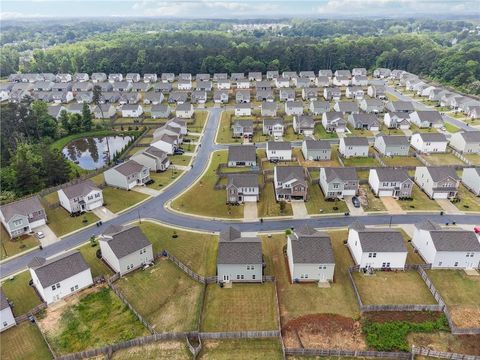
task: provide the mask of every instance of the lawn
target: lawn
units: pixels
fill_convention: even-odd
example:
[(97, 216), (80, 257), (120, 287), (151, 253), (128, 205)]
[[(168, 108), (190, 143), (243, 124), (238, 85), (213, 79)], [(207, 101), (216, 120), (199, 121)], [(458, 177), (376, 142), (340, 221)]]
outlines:
[(269, 181), (265, 183), (265, 185), (260, 194), (260, 201), (258, 204), (258, 214), (259, 218), (271, 217), (278, 216), (293, 216), (293, 211), (290, 203), (286, 202), (277, 202), (275, 196), (275, 192), (273, 182)]
[(134, 205), (148, 198), (148, 195), (141, 193), (108, 187), (104, 187), (103, 190), (103, 195), (105, 206), (109, 210), (114, 213), (118, 212)]
[(194, 120), (192, 124), (188, 124), (187, 129), (192, 132), (198, 133), (202, 132), (204, 127), (207, 120), (208, 112), (204, 110), (196, 110), (194, 114)]
[(0, 224), (0, 238), (1, 242), (0, 259), (4, 259), (27, 250), (35, 247), (39, 245), (39, 242), (35, 236), (27, 235), (22, 236), (14, 239), (10, 239), (10, 237), (4, 227)]
[(421, 210), (430, 211), (441, 210), (440, 206), (438, 205), (436, 201), (432, 200), (415, 184), (412, 191), (412, 200), (397, 200), (402, 209), (407, 210)]
[(210, 234), (193, 232), (174, 229), (149, 222), (141, 222), (140, 227), (152, 244), (154, 253), (158, 253), (165, 250), (175, 256), (194, 271), (202, 275), (214, 276), (216, 272), (216, 268), (217, 236)]
[(357, 170), (357, 176), (359, 180), (368, 180), (369, 176), (369, 170)]
[(384, 162), (386, 166), (396, 167), (399, 166), (420, 166), (424, 165), (415, 157), (411, 156), (394, 156), (392, 157), (382, 157), (382, 161)]
[[(408, 344), (440, 351), (474, 355), (480, 355), (480, 348), (478, 345), (480, 342), (480, 335), (453, 335), (448, 332), (436, 332), (432, 333), (412, 333), (407, 336)], [(432, 360), (435, 358), (422, 358)], [(418, 356), (416, 359), (420, 359)]]
[(84, 245), (78, 249), (82, 255), (85, 261), (89, 266), (91, 270), (93, 279), (94, 278), (101, 275), (105, 275), (109, 276), (113, 275), (113, 271), (100, 259), (96, 257), (96, 252), (100, 249), (99, 245), (92, 247), (90, 243)]
[(116, 284), (132, 305), (158, 332), (192, 331), (197, 329), (201, 308), (201, 301), (203, 286), (188, 276), (169, 260), (160, 259), (154, 267), (144, 270), (137, 271), (120, 279)]
[(357, 167), (355, 166), (362, 167), (380, 167), (380, 165), (377, 160), (373, 157), (368, 156), (370, 157), (353, 157), (345, 159), (343, 157), (342, 160), (343, 162), (345, 167)]
[(480, 165), (480, 154), (464, 154), (464, 155), (472, 164), (473, 165)]
[(175, 155), (169, 157), (170, 161), (171, 164), (175, 165), (188, 166), (190, 163), (192, 159), (192, 156), (186, 155)]
[(26, 313), (42, 302), (33, 287), (29, 286), (29, 282), (31, 279), (30, 272), (26, 270), (14, 276), (13, 280), (7, 279), (0, 285), (7, 298), (13, 302), (13, 311), (16, 317)]
[(362, 301), (365, 305), (375, 304), (436, 304), (434, 299), (429, 290), (418, 273), (415, 271), (386, 272), (378, 271), (373, 275), (364, 275), (359, 272), (355, 272), (352, 274), (361, 297)]
[(460, 210), (463, 211), (480, 211), (480, 201), (479, 197), (476, 197), (473, 193), (466, 189), (464, 185), (462, 183), (459, 187), (458, 192), (458, 197), (460, 201), (453, 204)]
[(219, 164), (227, 162), (227, 151), (217, 151), (211, 154), (212, 157), (210, 165), (199, 181), (186, 192), (172, 201), (172, 208), (182, 212), (214, 217), (239, 218), (243, 218), (243, 206), (233, 206), (226, 204), (226, 194), (225, 190), (216, 190), (214, 187), (217, 180), (216, 170)]
[(298, 317), (310, 314), (337, 314), (352, 318), (359, 317), (359, 311), (352, 287), (348, 278), (348, 267), (354, 265), (347, 248), (343, 243), (347, 236), (347, 231), (334, 231), (329, 233), (331, 237), (336, 262), (334, 280), (330, 288), (319, 288), (316, 283), (291, 284), (286, 261), (283, 251), (286, 241), (285, 235), (274, 235), (270, 238), (263, 237), (265, 259), (267, 266), (266, 270), (267, 274), (272, 274), (276, 276), (279, 295), (280, 311), (283, 324)]
[(457, 127), (447, 122), (446, 123), (445, 121), (444, 126), (448, 132), (452, 133), (456, 133), (456, 132), (460, 131), (460, 128)]
[(474, 327), (480, 327), (480, 278), (473, 276), (467, 276), (463, 270), (444, 270), (436, 269), (427, 271), (429, 277), (444, 300), (457, 326)]
[(338, 138), (338, 136), (336, 132), (327, 132), (323, 126), (320, 122), (319, 122), (315, 124), (314, 133), (315, 140), (316, 139), (334, 139)]
[(128, 340), (141, 336), (146, 336), (148, 332), (135, 316), (109, 288), (105, 287), (79, 297), (78, 302), (63, 309), (60, 318), (56, 321), (51, 321), (57, 314), (50, 315), (48, 310), (45, 318), (39, 321), (40, 326), (44, 329), (48, 340), (57, 353), (62, 354), (81, 351), (86, 349), (104, 346), (110, 344)]
[(410, 129), (412, 133), (412, 134), (417, 133), (434, 133), (438, 132), (437, 129), (433, 128), (421, 128), (415, 125), (411, 124)]
[[(128, 158), (132, 156), (138, 152), (139, 152), (146, 149), (147, 147), (147, 145), (143, 146), (145, 147), (133, 147), (127, 152), (126, 157)], [(151, 141), (151, 138), (148, 139)]]
[(161, 341), (143, 345), (141, 346), (124, 349), (114, 352), (112, 359), (115, 360), (180, 360), (190, 360), (192, 356), (187, 347), (186, 342), (178, 341)]
[(154, 180), (154, 183), (147, 185), (147, 187), (160, 190), (161, 188), (166, 186), (182, 175), (183, 175), (184, 171), (171, 168), (163, 172), (158, 173), (154, 172), (150, 172), (150, 178)]
[(352, 125), (347, 125), (347, 127), (350, 133), (347, 132), (347, 136), (352, 136), (369, 137), (374, 136), (374, 133), (372, 131), (365, 129), (356, 129), (351, 126)]
[(53, 358), (44, 340), (40, 331), (36, 325), (27, 321), (20, 324), (1, 333), (0, 340), (0, 358), (3, 360), (28, 360), (32, 359), (39, 360), (49, 360)]
[(232, 288), (221, 288), (218, 284), (207, 285), (202, 320), (202, 331), (231, 331), (276, 330), (279, 325), (276, 320), (275, 291), (275, 287), (273, 283), (254, 284), (242, 283), (234, 283)]
[(372, 191), (369, 185), (360, 185), (360, 187), (363, 191), (363, 192), (366, 196), (368, 205), (364, 206), (363, 207), (365, 211), (369, 212), (382, 211), (386, 211), (386, 209), (381, 199), (380, 198), (375, 196)]
[(220, 341), (210, 340), (206, 340), (202, 342), (203, 348), (198, 358), (200, 360), (241, 360), (245, 359), (252, 360), (279, 360), (283, 358), (281, 344), (278, 339), (244, 339), (240, 340), (224, 340)]
[(339, 213), (344, 213), (348, 211), (348, 207), (344, 201), (328, 201), (326, 200), (322, 191), (317, 183), (310, 183), (308, 190), (308, 200), (305, 204), (309, 214)]
[(451, 153), (441, 153), (443, 154), (438, 154), (422, 155), (422, 156), (429, 164), (433, 166), (454, 165), (464, 165), (463, 161)]

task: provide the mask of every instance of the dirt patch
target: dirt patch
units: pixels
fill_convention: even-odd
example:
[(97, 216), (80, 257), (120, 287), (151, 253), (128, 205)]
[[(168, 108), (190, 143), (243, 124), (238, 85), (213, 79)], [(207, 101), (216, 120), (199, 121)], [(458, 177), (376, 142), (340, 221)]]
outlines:
[(447, 332), (439, 332), (435, 333), (413, 333), (408, 335), (408, 341), (410, 345), (414, 345), (417, 347), (423, 347), (431, 350), (449, 352), (466, 354), (471, 355), (480, 355), (480, 335), (453, 335)]
[(336, 349), (365, 350), (366, 346), (360, 322), (343, 316), (330, 314), (315, 314), (299, 317), (289, 322), (283, 327), (282, 331), (286, 347), (299, 347), (323, 349)]
[(375, 322), (382, 323), (396, 321), (405, 321), (415, 323), (422, 323), (428, 321), (435, 321), (444, 314), (440, 312), (422, 312), (418, 311), (406, 312), (386, 312), (374, 312), (364, 313), (363, 317), (368, 320)]
[(452, 319), (456, 326), (464, 328), (480, 328), (480, 308), (477, 306), (469, 306), (464, 305), (460, 306), (451, 308), (450, 311)]

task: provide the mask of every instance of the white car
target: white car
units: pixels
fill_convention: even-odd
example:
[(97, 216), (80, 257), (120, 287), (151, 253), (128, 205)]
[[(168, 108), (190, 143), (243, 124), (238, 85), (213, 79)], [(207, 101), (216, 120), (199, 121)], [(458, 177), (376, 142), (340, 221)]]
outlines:
[(40, 231), (36, 233), (36, 237), (39, 239), (41, 239), (45, 238), (45, 234), (42, 232)]

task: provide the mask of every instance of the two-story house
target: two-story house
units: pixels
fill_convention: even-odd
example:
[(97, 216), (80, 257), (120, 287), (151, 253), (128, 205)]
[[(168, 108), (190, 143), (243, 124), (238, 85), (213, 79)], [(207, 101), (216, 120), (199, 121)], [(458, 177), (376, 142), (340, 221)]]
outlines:
[(357, 194), (359, 186), (359, 182), (355, 168), (320, 168), (319, 184), (326, 199), (342, 198), (346, 196), (353, 196)]
[(292, 158), (292, 147), (290, 142), (282, 141), (268, 141), (266, 147), (266, 153), (268, 161), (290, 161)]
[(367, 157), (369, 150), (369, 144), (367, 138), (363, 137), (345, 137), (340, 139), (339, 151), (342, 156), (346, 158), (355, 157)]
[(410, 144), (406, 136), (396, 135), (389, 135), (379, 134), (375, 136), (374, 148), (381, 154), (388, 156), (408, 156)]
[(228, 182), (226, 186), (226, 193), (227, 203), (233, 204), (237, 204), (247, 202), (256, 202), (259, 200), (260, 192), (258, 181), (258, 174), (232, 174), (228, 176)]
[(377, 168), (373, 169), (370, 169), (368, 181), (373, 193), (377, 196), (381, 197), (386, 196), (400, 198), (411, 198), (414, 183), (408, 174), (406, 170), (402, 169), (388, 168)]
[(450, 139), (450, 146), (456, 150), (462, 153), (467, 154), (480, 154), (480, 131), (470, 131), (466, 132), (457, 132), (453, 134)]
[(307, 198), (308, 184), (306, 180), (305, 171), (303, 167), (299, 166), (275, 166), (274, 171), (274, 183), (276, 199), (278, 201), (303, 200), (304, 202)]
[(416, 133), (411, 136), (410, 142), (412, 147), (418, 151), (424, 153), (445, 153), (447, 150), (448, 141), (445, 135), (441, 133)]
[(151, 171), (158, 172), (162, 172), (168, 169), (170, 165), (170, 161), (167, 155), (167, 153), (153, 146), (149, 146), (149, 147), (132, 155), (131, 159), (142, 165), (146, 167)]
[(70, 185), (57, 191), (60, 205), (70, 213), (75, 213), (93, 210), (102, 206), (103, 206), (103, 197), (102, 190), (95, 185), (90, 179), (73, 185)]
[(305, 160), (313, 161), (326, 160), (331, 160), (331, 149), (330, 142), (325, 140), (304, 140), (302, 143), (302, 153)]
[(271, 119), (264, 119), (263, 122), (263, 128), (262, 133), (265, 135), (270, 135), (276, 137), (274, 138), (282, 137), (284, 133), (285, 127), (284, 120), (281, 118), (275, 118)]
[(46, 224), (47, 220), (47, 215), (37, 196), (27, 198), (1, 206), (0, 209), (0, 220), (11, 238), (14, 238), (29, 233)]
[(416, 168), (415, 175), (415, 181), (431, 199), (444, 199), (456, 197), (460, 181), (456, 174), (455, 168), (451, 167), (428, 167), (420, 166)]
[(136, 186), (143, 185), (150, 180), (150, 176), (148, 167), (144, 166), (133, 160), (129, 160), (105, 171), (104, 174), (105, 181), (107, 185), (127, 190), (129, 190)]
[(254, 145), (246, 144), (244, 145), (230, 145), (228, 148), (228, 158), (227, 162), (229, 167), (243, 167), (247, 166), (249, 167), (257, 165), (256, 156), (256, 149)]
[(312, 117), (307, 115), (297, 115), (299, 116), (294, 116), (293, 121), (293, 126), (294, 132), (298, 134), (302, 134), (305, 136), (313, 136), (315, 125), (315, 123)]

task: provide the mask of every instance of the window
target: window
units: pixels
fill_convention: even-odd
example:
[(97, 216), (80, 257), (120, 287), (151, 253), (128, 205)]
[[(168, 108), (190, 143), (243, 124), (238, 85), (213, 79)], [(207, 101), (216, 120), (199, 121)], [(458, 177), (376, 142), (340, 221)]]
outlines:
[(7, 322), (4, 321), (3, 324), (4, 327), (8, 325)]
[(57, 289), (60, 288), (60, 283), (57, 283), (56, 285)]
[(442, 266), (442, 262), (441, 260), (438, 264), (439, 267)]
[(373, 253), (373, 258), (376, 258), (377, 253)]
[(372, 258), (372, 253), (369, 253), (368, 256), (370, 258)]
[(254, 275), (252, 275), (252, 280), (255, 280), (256, 278), (256, 276)]
[(458, 262), (455, 262), (454, 265), (454, 267), (457, 267), (458, 266)]
[(78, 290), (79, 286), (77, 285), (75, 285), (75, 290)]
[(74, 292), (74, 287), (72, 287), (70, 288), (71, 292)]
[(14, 220), (13, 223), (14, 226), (18, 226), (22, 225), (22, 220), (20, 219), (18, 220)]
[(240, 275), (237, 275), (237, 280), (240, 280)]

